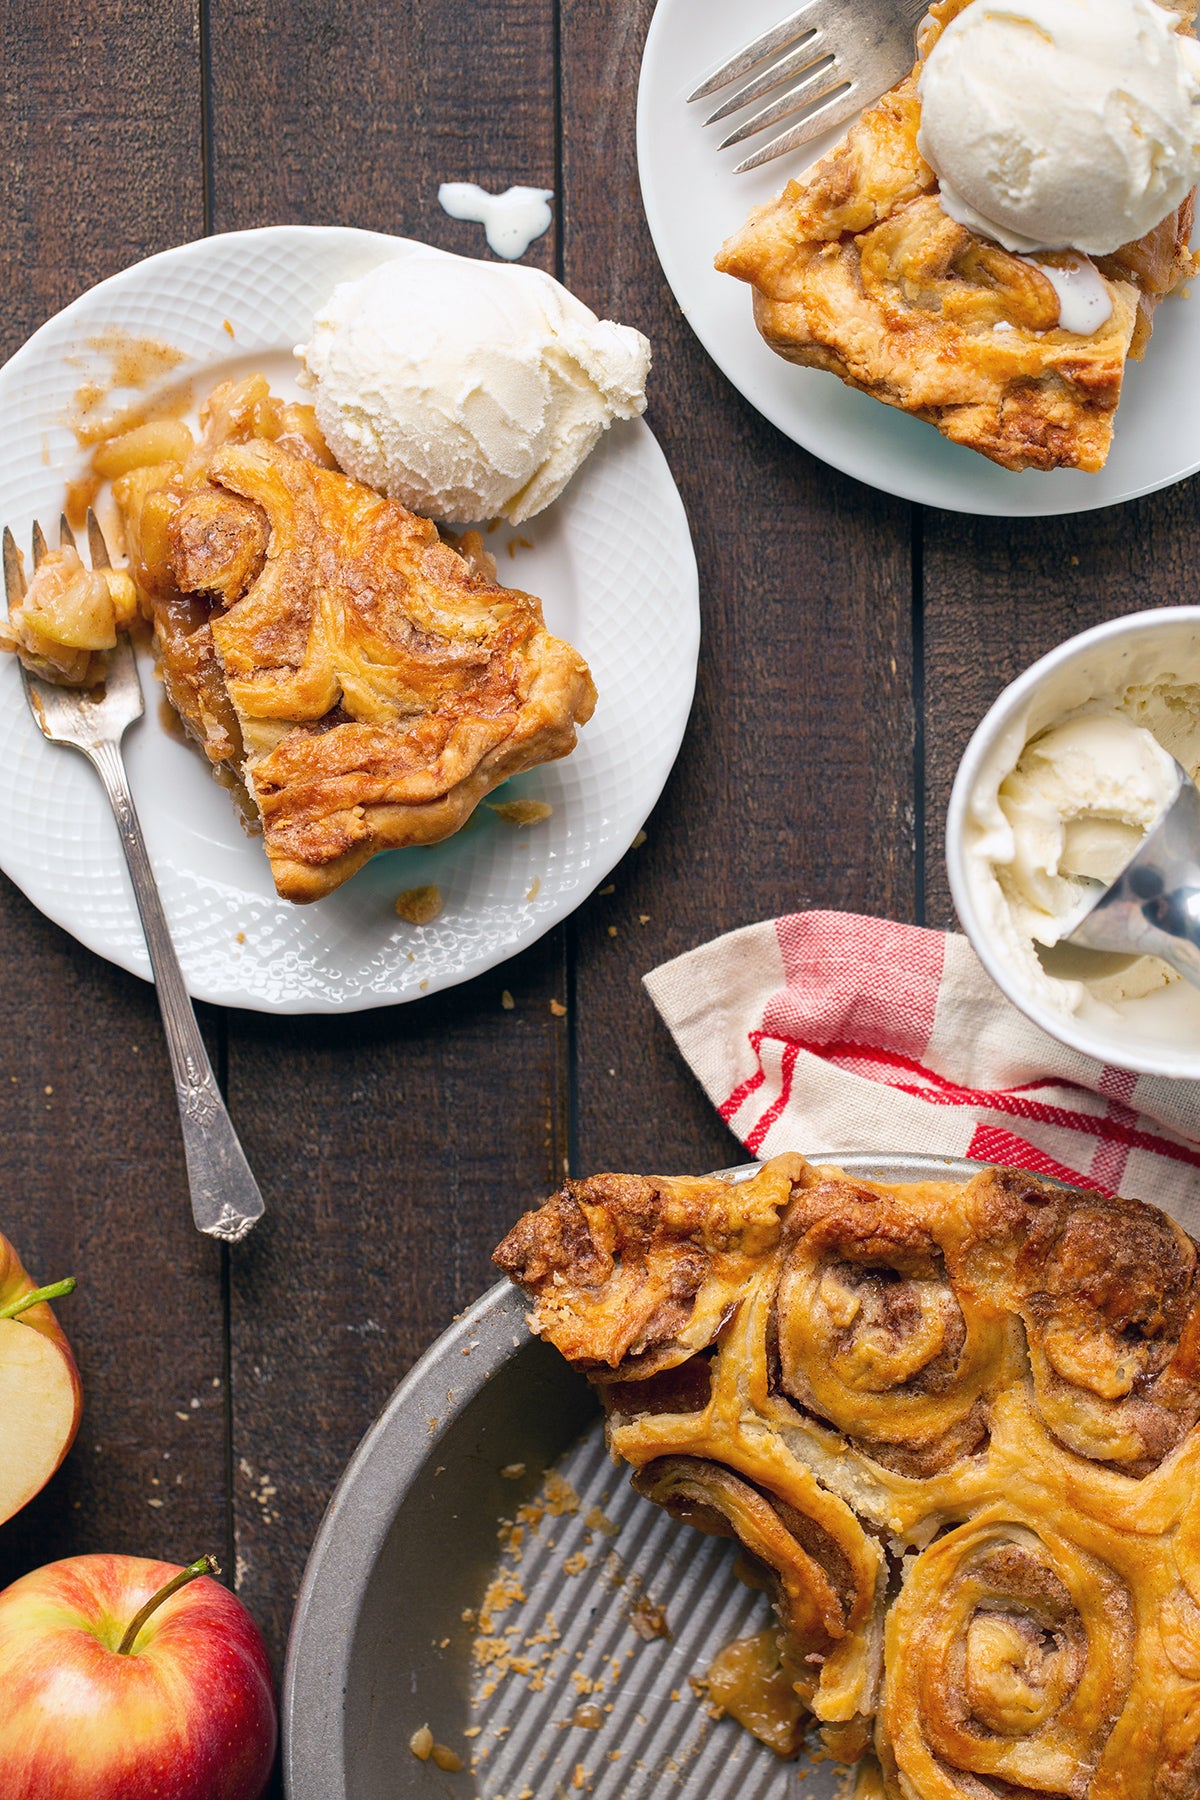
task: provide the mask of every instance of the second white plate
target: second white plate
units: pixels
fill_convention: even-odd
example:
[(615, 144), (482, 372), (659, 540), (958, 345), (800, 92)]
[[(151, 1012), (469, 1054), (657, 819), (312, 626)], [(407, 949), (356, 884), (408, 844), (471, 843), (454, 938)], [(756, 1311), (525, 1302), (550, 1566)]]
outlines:
[[(699, 642), (698, 574), (683, 508), (664, 458), (641, 421), (615, 426), (557, 503), (516, 534), (504, 528), (487, 540), (499, 558), (499, 578), (541, 596), (548, 626), (581, 649), (592, 669), (600, 700), (573, 756), (514, 778), (496, 798), (536, 796), (554, 807), (546, 822), (517, 829), (482, 805), (466, 829), (437, 847), (382, 854), (329, 898), (298, 908), (276, 897), (261, 844), (243, 836), (228, 796), (208, 775), (201, 757), (164, 727), (149, 661), (141, 669), (148, 714), (125, 738), (131, 782), (184, 973), (193, 996), (218, 1004), (294, 1013), (368, 1008), (437, 991), (496, 965), (539, 937), (586, 898), (628, 848), (662, 789), (679, 747), (691, 706)], [(335, 283), (387, 259), (443, 254), (424, 245), (354, 229), (280, 227), (214, 237), (154, 256), (90, 290), (48, 323), (0, 370), (0, 410), (6, 426), (0, 457), (0, 517), (26, 546), (35, 517), (50, 529), (62, 508), (65, 480), (81, 472), (83, 459), (68, 421), (81, 385), (113, 381), (113, 332), (163, 340), (179, 350), (200, 398), (220, 379), (261, 368), (277, 393), (296, 394), (293, 349)], [(14, 661), (3, 657), (0, 679), (0, 866), (44, 913), (96, 952), (143, 977), (150, 969), (118, 840), (98, 779), (80, 755), (47, 744), (28, 715)], [(434, 924), (414, 928), (395, 917), (394, 900), (402, 890), (430, 883), (440, 887), (444, 909)]]
[[(685, 95), (740, 47), (785, 15), (783, 0), (658, 0), (644, 50), (638, 99), (638, 159), (644, 206), (659, 259), (683, 313), (714, 360), (737, 389), (787, 436), (829, 464), (883, 491), (917, 502), (969, 513), (1018, 516), (1072, 513), (1115, 504), (1174, 483), (1200, 469), (1200, 413), (1180, 399), (1200, 389), (1200, 301), (1174, 296), (1160, 308), (1145, 363), (1129, 365), (1112, 451), (1104, 471), (1093, 475), (1065, 471), (1012, 473), (941, 437), (932, 427), (845, 386), (831, 374), (788, 364), (765, 346), (753, 323), (749, 288), (712, 267), (719, 245), (742, 224), (750, 209), (765, 202), (835, 140), (832, 136), (742, 176), (732, 173), (738, 154), (715, 146), (736, 118), (706, 130), (702, 122), (716, 101), (688, 106)], [(847, 33), (853, 31), (852, 8), (847, 4)]]

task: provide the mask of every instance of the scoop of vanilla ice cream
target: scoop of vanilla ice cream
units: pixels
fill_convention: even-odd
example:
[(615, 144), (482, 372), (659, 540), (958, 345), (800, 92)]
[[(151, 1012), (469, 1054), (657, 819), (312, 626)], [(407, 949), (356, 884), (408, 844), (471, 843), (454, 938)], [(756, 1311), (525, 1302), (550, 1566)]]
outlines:
[(599, 319), (555, 280), (536, 269), (432, 254), (389, 262), (337, 287), (316, 318), (310, 339), (295, 352), (305, 364), (319, 425), (344, 471), (420, 513), (457, 524), (501, 516), (519, 524), (553, 502), (612, 421), (642, 413), (651, 347), (638, 331)]
[(999, 805), (1012, 830), (1012, 860), (998, 871), (1016, 928), (1043, 945), (1053, 945), (1069, 934), (1098, 897), (1096, 881), (1110, 886), (1136, 852), (1145, 836), (1175, 796), (1179, 778), (1174, 760), (1149, 731), (1114, 712), (1084, 716), (1058, 725), (1027, 744), (1017, 764), (999, 787)]
[(974, 0), (947, 25), (928, 56), (920, 79), (921, 121), (917, 145), (938, 176), (943, 206), (952, 217), (1016, 252), (1073, 248), (1089, 254), (1107, 254), (1147, 233), (1181, 202), (1200, 174), (1200, 43), (1176, 30), (1177, 16), (1153, 0)]

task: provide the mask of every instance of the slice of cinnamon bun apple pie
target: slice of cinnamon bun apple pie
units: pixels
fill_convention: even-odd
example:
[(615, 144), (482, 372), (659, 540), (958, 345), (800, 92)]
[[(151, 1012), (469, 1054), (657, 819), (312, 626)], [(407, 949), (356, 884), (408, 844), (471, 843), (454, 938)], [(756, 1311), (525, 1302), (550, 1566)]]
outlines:
[[(937, 0), (921, 25), (915, 69), (856, 122), (832, 151), (753, 213), (716, 257), (716, 267), (752, 286), (755, 324), (770, 347), (791, 362), (831, 372), (847, 384), (935, 426), (943, 435), (1011, 470), (1101, 469), (1108, 455), (1127, 359), (1143, 356), (1157, 304), (1193, 270), (1189, 246), (1194, 190), (1142, 237), (1090, 259), (1072, 249), (1017, 253), (967, 223), (920, 148), (922, 72), (942, 33), (969, 6), (983, 8), (988, 0)], [(1063, 303), (1064, 287), (1083, 276), (1094, 298), (1093, 319), (1081, 329)], [(1129, 131), (1146, 135), (1136, 105), (1131, 100)], [(994, 124), (982, 116), (975, 127), (981, 138)], [(1173, 16), (1182, 31), (1195, 10)]]
[[(277, 400), (260, 374), (216, 387), (201, 410), (198, 443), (182, 425), (163, 435), (169, 454), (128, 469), (113, 481), (130, 563), (123, 584), (152, 624), (166, 697), (264, 842), (277, 891), (288, 901), (307, 902), (330, 893), (380, 850), (437, 843), (461, 827), (484, 796), (513, 774), (570, 753), (597, 697), (587, 665), (576, 650), (547, 631), (537, 598), (496, 584), (494, 563), (475, 532), (453, 547), (431, 522), (340, 472), (325, 445), (311, 407)], [(48, 558), (0, 642), (36, 672), (66, 681), (98, 679), (103, 658), (68, 647), (51, 670), (44, 641), (58, 615), (43, 598), (55, 573)], [(72, 579), (90, 582), (108, 597), (99, 579), (84, 569)]]

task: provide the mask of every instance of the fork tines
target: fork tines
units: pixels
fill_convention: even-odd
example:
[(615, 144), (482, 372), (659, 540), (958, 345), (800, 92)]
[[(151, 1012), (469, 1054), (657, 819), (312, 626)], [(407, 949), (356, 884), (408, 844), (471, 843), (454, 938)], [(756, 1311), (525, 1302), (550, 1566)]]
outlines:
[(757, 73), (720, 103), (704, 123), (715, 124), (787, 84), (786, 89), (726, 136), (717, 148), (726, 149), (799, 113), (795, 124), (738, 164), (735, 173), (750, 170), (812, 139), (851, 115), (857, 105), (857, 83), (836, 50), (831, 48), (826, 28), (829, 9), (817, 0), (809, 0), (805, 6), (745, 46), (687, 96), (690, 102), (706, 98), (756, 69)]
[[(808, 4), (746, 45), (690, 93), (687, 98), (689, 103), (706, 98), (794, 43), (813, 34), (814, 28), (809, 17), (812, 3)], [(734, 109), (736, 104), (745, 103), (774, 83), (759, 77), (762, 86), (749, 85), (754, 91), (747, 91), (739, 98), (728, 102), (706, 122), (710, 123)]]
[(86, 526), (92, 565), (94, 569), (111, 568), (111, 560), (108, 548), (100, 526), (93, 509), (89, 506), (86, 517)]
[[(25, 596), (27, 585), (23, 560), (11, 529), (5, 525), (2, 535), (3, 576), (6, 600), (10, 609)], [(89, 507), (86, 518), (86, 524), (92, 568), (98, 569), (111, 567), (111, 560), (101, 528), (93, 510)], [(34, 520), (31, 533), (32, 564), (35, 572), (47, 554), (47, 540), (39, 522)], [(59, 521), (59, 548), (77, 549), (76, 540), (66, 515), (62, 514)]]
[(26, 591), (25, 575), (21, 556), (10, 528), (5, 525), (2, 536), (3, 570), (6, 599), (10, 609), (23, 598)]

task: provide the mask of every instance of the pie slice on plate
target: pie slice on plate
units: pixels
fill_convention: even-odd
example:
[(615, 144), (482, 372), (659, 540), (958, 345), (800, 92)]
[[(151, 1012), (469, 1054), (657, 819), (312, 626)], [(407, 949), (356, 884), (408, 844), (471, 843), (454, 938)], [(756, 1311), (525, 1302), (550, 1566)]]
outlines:
[(202, 440), (188, 460), (133, 469), (113, 483), (125, 526), (131, 572), (152, 620), (168, 699), (262, 835), (278, 892), (300, 903), (329, 894), (379, 850), (438, 842), (460, 828), (486, 793), (515, 773), (569, 753), (594, 706), (595, 689), (582, 656), (546, 630), (537, 598), (496, 585), (494, 564), (476, 540), (452, 549), (431, 523), (338, 472), (307, 408), (274, 401), (261, 375), (218, 387), (201, 412)]
[[(1060, 302), (1054, 286), (1037, 267), (955, 222), (939, 205), (937, 177), (917, 148), (921, 67), (944, 27), (971, 0), (939, 0), (921, 26), (915, 69), (858, 120), (832, 152), (752, 215), (721, 250), (715, 266), (753, 286), (755, 322), (769, 346), (789, 361), (830, 371), (852, 386), (934, 425), (942, 434), (1013, 470), (1101, 469), (1108, 454), (1127, 357), (1142, 357), (1159, 301), (1193, 271), (1188, 245), (1192, 223), (1193, 195), (1143, 238), (1094, 261), (1113, 305), (1109, 321), (1087, 337), (1059, 328)], [(1038, 253), (1042, 264), (1077, 260), (1068, 253)]]

